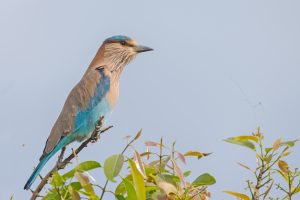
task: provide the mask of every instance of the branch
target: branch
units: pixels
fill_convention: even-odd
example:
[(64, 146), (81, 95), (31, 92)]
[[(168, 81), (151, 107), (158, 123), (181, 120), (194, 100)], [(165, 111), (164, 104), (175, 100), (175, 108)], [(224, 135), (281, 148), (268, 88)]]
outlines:
[(39, 185), (37, 187), (33, 192), (31, 198), (31, 200), (35, 200), (39, 195), (40, 191), (42, 190), (47, 183), (49, 179), (52, 175), (54, 171), (62, 169), (64, 169), (66, 165), (70, 163), (74, 158), (77, 155), (90, 143), (94, 143), (98, 141), (100, 139), (100, 135), (108, 130), (114, 126), (110, 126), (102, 130), (101, 130), (103, 123), (104, 116), (101, 116), (98, 121), (98, 123), (91, 135), (90, 138), (87, 139), (75, 150), (65, 159), (62, 161), (65, 149), (66, 148), (63, 148), (58, 158), (58, 160), (56, 164), (47, 174), (41, 181)]

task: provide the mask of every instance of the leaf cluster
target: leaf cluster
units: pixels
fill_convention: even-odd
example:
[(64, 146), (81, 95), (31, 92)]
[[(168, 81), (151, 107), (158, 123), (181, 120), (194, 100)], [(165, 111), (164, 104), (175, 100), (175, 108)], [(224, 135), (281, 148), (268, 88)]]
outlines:
[[(250, 195), (246, 194), (232, 191), (223, 191), (226, 193), (236, 197), (243, 200), (251, 200), (280, 199), (284, 200), (286, 199), (291, 200), (293, 196), (300, 192), (300, 174), (297, 168), (293, 169), (290, 168), (288, 163), (284, 159), (291, 153), (290, 149), (296, 144), (297, 140), (289, 141), (282, 141), (280, 138), (274, 141), (273, 145), (269, 146), (264, 146), (264, 137), (259, 128), (255, 132), (250, 135), (243, 135), (229, 138), (224, 141), (234, 144), (240, 145), (247, 148), (251, 149), (255, 155), (257, 160), (256, 167), (252, 169), (244, 164), (237, 163), (242, 167), (251, 172), (255, 180), (247, 180), (247, 190)], [(282, 198), (275, 198), (271, 196), (271, 192), (274, 188), (283, 192)], [(276, 180), (277, 175), (282, 176), (286, 184), (285, 187), (279, 184), (280, 180)]]
[[(76, 167), (64, 174), (54, 173), (50, 183), (50, 187), (43, 199), (62, 199), (66, 200), (73, 199), (75, 200), (84, 199), (96, 200), (105, 199), (104, 195), (108, 193), (112, 195), (118, 200), (183, 200), (204, 200), (209, 198), (211, 194), (208, 190), (209, 186), (215, 184), (216, 181), (214, 177), (208, 173), (204, 173), (189, 181), (191, 175), (191, 171), (183, 171), (181, 166), (186, 165), (188, 157), (194, 157), (200, 159), (210, 154), (196, 151), (188, 151), (185, 153), (181, 153), (175, 149), (175, 142), (169, 147), (163, 143), (162, 139), (158, 142), (148, 141), (144, 143), (145, 147), (145, 151), (141, 152), (134, 148), (133, 143), (142, 135), (140, 130), (135, 137), (130, 141), (126, 145), (122, 152), (108, 157), (104, 162), (103, 167), (99, 162), (93, 161), (86, 161), (78, 164)], [(94, 179), (87, 171), (101, 168), (107, 180), (103, 186), (94, 183)], [(108, 189), (109, 183), (117, 183), (115, 189)]]

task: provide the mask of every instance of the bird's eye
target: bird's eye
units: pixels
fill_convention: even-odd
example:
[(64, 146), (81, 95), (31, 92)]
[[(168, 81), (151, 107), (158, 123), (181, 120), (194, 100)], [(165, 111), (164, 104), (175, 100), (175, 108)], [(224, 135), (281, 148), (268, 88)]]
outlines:
[(121, 41), (121, 45), (126, 45), (126, 42), (125, 41)]

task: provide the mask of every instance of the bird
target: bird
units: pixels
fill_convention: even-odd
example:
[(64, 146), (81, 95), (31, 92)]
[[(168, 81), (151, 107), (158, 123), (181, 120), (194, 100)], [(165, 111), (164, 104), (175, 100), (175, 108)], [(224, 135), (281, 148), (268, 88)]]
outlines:
[(75, 141), (81, 142), (90, 136), (98, 122), (98, 119), (103, 116), (104, 118), (104, 123), (106, 122), (116, 104), (119, 94), (119, 79), (126, 65), (135, 58), (137, 54), (153, 50), (152, 48), (140, 45), (133, 39), (127, 36), (121, 35), (115, 35), (104, 40), (80, 81), (74, 87), (69, 94), (58, 117), (51, 130), (38, 164), (23, 188), (27, 191), (32, 185), (44, 166), (52, 156), (64, 147)]

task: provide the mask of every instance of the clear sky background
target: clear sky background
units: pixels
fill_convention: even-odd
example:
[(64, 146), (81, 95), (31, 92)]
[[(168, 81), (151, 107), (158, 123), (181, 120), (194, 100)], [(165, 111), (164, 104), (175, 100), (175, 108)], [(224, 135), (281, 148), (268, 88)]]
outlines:
[[(176, 139), (179, 151), (196, 150), (215, 153), (202, 160), (189, 159), (187, 168), (193, 171), (191, 176), (195, 177), (201, 173), (208, 172), (216, 176), (217, 184), (212, 187), (213, 200), (231, 199), (221, 190), (234, 190), (243, 192), (248, 172), (238, 166), (235, 162), (254, 163), (255, 159), (250, 150), (223, 142), (223, 139), (231, 136), (251, 133), (259, 125), (271, 144), (276, 138), (291, 139), (300, 138), (300, 126), (299, 122), (300, 110), (299, 102), (300, 98), (300, 55), (300, 2), (287, 0), (283, 1), (269, 0), (231, 0), (207, 1), (201, 0), (179, 1), (172, 0), (132, 1), (67, 0), (63, 1), (13, 0), (7, 1), (1, 0), (0, 13), (0, 119), (1, 129), (0, 150), (1, 154), (0, 175), (0, 199), (8, 199), (13, 193), (16, 199), (28, 199), (31, 193), (23, 190), (23, 186), (38, 161), (50, 130), (59, 113), (70, 90), (80, 79), (102, 41), (111, 35), (122, 34), (133, 37), (141, 44), (151, 46), (155, 51), (139, 55), (126, 69), (121, 79), (119, 102), (108, 123), (116, 126), (100, 142), (86, 149), (80, 156), (80, 160), (98, 160), (102, 162), (107, 156), (120, 152), (125, 144), (123, 137), (129, 134), (133, 135), (142, 127), (144, 131), (140, 142), (148, 140), (158, 140), (162, 135), (169, 144)], [(292, 166), (300, 166), (300, 146), (298, 145), (290, 159)], [(100, 185), (104, 180), (101, 174), (96, 172), (95, 177)], [(47, 164), (42, 174), (54, 164), (53, 160)]]

